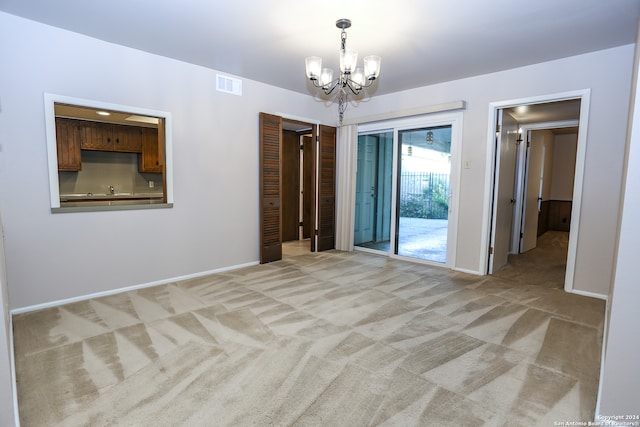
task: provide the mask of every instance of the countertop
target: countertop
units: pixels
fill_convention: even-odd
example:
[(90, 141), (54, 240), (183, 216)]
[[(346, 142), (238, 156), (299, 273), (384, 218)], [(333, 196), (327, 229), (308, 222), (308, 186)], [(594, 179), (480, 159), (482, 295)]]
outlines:
[(120, 193), (107, 194), (105, 193), (101, 194), (93, 193), (82, 193), (60, 194), (60, 202), (71, 202), (94, 201), (111, 201), (120, 200), (124, 201), (131, 200), (136, 200), (163, 199), (164, 194), (160, 192), (124, 192)]

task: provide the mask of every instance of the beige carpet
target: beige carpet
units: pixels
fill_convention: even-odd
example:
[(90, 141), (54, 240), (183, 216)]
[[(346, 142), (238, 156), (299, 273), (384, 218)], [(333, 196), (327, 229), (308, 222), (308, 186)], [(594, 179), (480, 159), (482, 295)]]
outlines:
[(597, 389), (604, 309), (602, 301), (561, 292), (566, 233), (547, 233), (541, 240), (541, 248), (512, 259), (509, 265), (493, 277), (474, 276), (358, 252), (301, 253), (273, 263), (14, 316), (14, 330), (20, 415), (23, 426), (372, 426), (510, 426), (553, 425), (554, 421), (585, 421), (593, 419)]

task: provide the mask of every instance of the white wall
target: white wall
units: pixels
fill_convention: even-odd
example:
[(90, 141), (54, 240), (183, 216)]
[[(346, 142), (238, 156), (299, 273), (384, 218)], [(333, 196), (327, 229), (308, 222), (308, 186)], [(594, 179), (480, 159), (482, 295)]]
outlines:
[(13, 401), (13, 386), (11, 370), (11, 359), (10, 326), (8, 300), (8, 291), (6, 277), (6, 272), (4, 258), (4, 248), (2, 234), (2, 222), (0, 218), (0, 322), (1, 323), (0, 330), (0, 426), (10, 426), (15, 424)]
[(573, 200), (573, 192), (576, 161), (577, 141), (577, 133), (573, 134), (561, 134), (555, 136), (555, 140), (553, 156), (553, 171), (549, 198), (552, 200), (569, 201)]
[[(215, 71), (108, 43), (0, 12), (0, 143), (0, 207), (3, 213), (7, 269), (11, 308), (17, 308), (253, 262), (259, 259), (258, 115), (259, 111), (287, 113), (335, 123), (335, 111), (326, 109), (310, 97), (244, 79), (242, 97), (215, 92)], [(173, 121), (174, 205), (173, 209), (52, 214), (49, 207), (47, 161), (43, 99), (44, 92), (171, 112)]]
[(487, 174), (488, 105), (492, 102), (506, 101), (586, 89), (591, 89), (584, 184), (575, 274), (575, 289), (607, 296), (610, 287), (616, 227), (618, 219), (619, 193), (610, 189), (620, 188), (629, 101), (634, 44), (620, 47), (510, 70), (429, 86), (414, 90), (373, 97), (369, 101), (347, 111), (348, 118), (352, 119), (394, 110), (408, 109), (465, 99), (462, 157), (471, 167), (461, 171), (457, 267), (465, 270), (482, 271), (486, 261), (479, 256), (485, 244), (482, 238), (482, 227), (489, 222), (489, 213), (483, 202), (489, 195), (485, 185)]
[(0, 426), (9, 426), (14, 425), (15, 421), (13, 411), (13, 384), (11, 376), (11, 343), (9, 338), (11, 334), (9, 316), (9, 292), (7, 286), (7, 278), (4, 260), (4, 240), (2, 236), (2, 218), (0, 218), (0, 321), (2, 324), (0, 327)]
[[(640, 400), (638, 396), (638, 384), (640, 384), (640, 370), (637, 363), (640, 352), (640, 335), (637, 330), (640, 323), (640, 288), (638, 278), (638, 249), (640, 245), (640, 190), (640, 180), (640, 97), (637, 90), (640, 85), (640, 75), (638, 71), (640, 64), (640, 49), (636, 48), (636, 70), (633, 105), (627, 156), (625, 184), (623, 188), (623, 200), (614, 281), (608, 304), (608, 328), (605, 332), (605, 350), (602, 373), (600, 379), (599, 414), (607, 416), (622, 415), (640, 415)], [(640, 43), (640, 32), (637, 39)]]

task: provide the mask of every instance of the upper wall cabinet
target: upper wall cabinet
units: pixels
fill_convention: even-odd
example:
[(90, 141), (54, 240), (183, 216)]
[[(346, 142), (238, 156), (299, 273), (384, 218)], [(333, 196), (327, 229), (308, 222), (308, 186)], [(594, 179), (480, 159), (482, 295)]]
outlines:
[(137, 157), (139, 161), (138, 166), (139, 172), (150, 173), (163, 173), (163, 158), (164, 158), (162, 145), (158, 136), (158, 129), (146, 128), (143, 132), (143, 137), (141, 154)]
[(76, 120), (61, 118), (56, 118), (56, 137), (57, 155), (58, 171), (77, 171), (81, 170), (81, 129)]
[[(135, 126), (117, 125), (117, 124), (112, 125), (112, 138), (114, 147), (114, 151), (125, 152), (132, 152), (139, 153), (142, 151), (143, 141), (143, 134), (144, 128)], [(157, 136), (157, 129), (154, 129), (156, 134)]]
[(81, 149), (86, 150), (112, 151), (121, 152), (142, 152), (143, 128), (136, 126), (131, 126), (78, 120), (81, 131)]

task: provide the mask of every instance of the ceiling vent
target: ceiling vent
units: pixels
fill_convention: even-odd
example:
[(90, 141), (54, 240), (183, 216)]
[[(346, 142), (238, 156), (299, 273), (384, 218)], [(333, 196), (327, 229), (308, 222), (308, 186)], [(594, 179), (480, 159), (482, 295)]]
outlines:
[(217, 74), (216, 77), (216, 87), (217, 91), (228, 93), (240, 96), (242, 95), (242, 82), (240, 79), (234, 78), (228, 76)]

